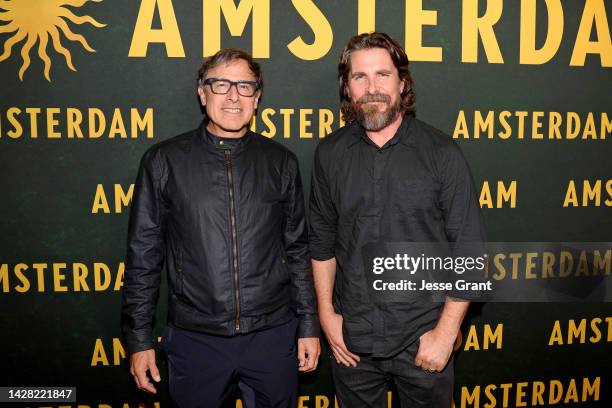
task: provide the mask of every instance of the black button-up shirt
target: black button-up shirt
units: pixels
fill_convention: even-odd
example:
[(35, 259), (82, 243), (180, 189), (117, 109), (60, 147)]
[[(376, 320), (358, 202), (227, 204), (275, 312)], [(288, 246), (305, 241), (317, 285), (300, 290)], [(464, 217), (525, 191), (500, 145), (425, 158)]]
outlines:
[(439, 242), (484, 241), (484, 232), (475, 187), (467, 164), (458, 146), (449, 136), (410, 115), (405, 116), (396, 134), (381, 148), (373, 143), (359, 124), (353, 123), (333, 132), (317, 146), (313, 169), (310, 208), (311, 214), (310, 238), (312, 258), (319, 260), (336, 258), (337, 266), (333, 297), (334, 307), (343, 317), (344, 340), (351, 351), (359, 353), (369, 353), (377, 357), (388, 357), (396, 354), (416, 340), (426, 331), (434, 327), (443, 304), (423, 301), (399, 303), (375, 304), (369, 298), (361, 247), (370, 242)]

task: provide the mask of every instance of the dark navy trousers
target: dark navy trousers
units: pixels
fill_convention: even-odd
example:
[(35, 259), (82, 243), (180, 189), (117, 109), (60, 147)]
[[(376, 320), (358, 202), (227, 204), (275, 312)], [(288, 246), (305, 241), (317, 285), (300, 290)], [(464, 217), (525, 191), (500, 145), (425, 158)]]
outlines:
[(162, 342), (162, 346), (168, 357), (170, 396), (174, 405), (180, 408), (208, 408), (235, 407), (235, 401), (229, 401), (239, 382), (252, 390), (254, 395), (247, 399), (247, 408), (255, 408), (249, 405), (248, 400), (254, 399), (256, 408), (287, 408), (297, 406), (298, 366), (296, 345), (297, 339), (297, 318), (278, 327), (230, 337), (210, 335), (202, 333), (184, 330), (171, 326), (167, 327)]

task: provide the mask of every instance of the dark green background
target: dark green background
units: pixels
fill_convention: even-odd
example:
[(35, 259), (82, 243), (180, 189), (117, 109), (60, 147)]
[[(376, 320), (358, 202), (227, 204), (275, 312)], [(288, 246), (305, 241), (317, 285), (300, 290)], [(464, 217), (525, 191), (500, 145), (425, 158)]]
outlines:
[[(87, 25), (69, 26), (86, 37), (97, 53), (87, 53), (80, 45), (63, 39), (78, 71), (68, 71), (62, 56), (48, 48), (53, 61), (50, 83), (43, 78), (43, 64), (32, 50), (32, 63), (21, 83), (17, 75), (21, 63), (19, 43), (8, 60), (0, 63), (2, 131), (0, 142), (0, 220), (0, 258), (1, 264), (71, 262), (116, 264), (124, 259), (128, 214), (90, 214), (97, 183), (103, 183), (109, 193), (116, 182), (126, 187), (133, 181), (141, 154), (153, 144), (199, 125), (200, 109), (196, 99), (195, 79), (202, 52), (202, 1), (173, 1), (186, 58), (167, 58), (164, 45), (150, 44), (146, 58), (127, 58), (140, 1), (108, 1), (86, 4), (74, 13), (90, 15), (108, 25), (100, 30)], [(563, 1), (565, 24), (562, 44), (551, 62), (539, 66), (519, 65), (520, 2), (505, 1), (503, 14), (495, 30), (505, 64), (488, 64), (481, 45), (478, 64), (461, 64), (461, 1), (429, 0), (423, 7), (438, 11), (438, 26), (424, 28), (424, 44), (443, 46), (443, 63), (415, 62), (411, 65), (417, 97), (417, 116), (451, 135), (460, 109), (471, 117), (473, 110), (509, 110), (577, 112), (585, 119), (587, 112), (610, 113), (610, 69), (601, 67), (599, 56), (588, 55), (584, 68), (568, 66), (582, 12), (584, 1)], [(105, 403), (120, 407), (123, 401), (160, 401), (167, 406), (164, 386), (160, 397), (150, 398), (135, 390), (126, 367), (90, 366), (95, 339), (101, 337), (112, 362), (112, 337), (119, 337), (119, 292), (14, 292), (14, 276), (11, 272), (11, 292), (0, 294), (1, 385), (76, 385), (79, 403), (93, 405)], [(459, 142), (469, 162), (477, 185), (488, 182), (518, 180), (517, 208), (483, 209), (490, 241), (611, 241), (612, 219), (609, 207), (562, 208), (568, 181), (611, 179), (609, 133), (606, 140), (472, 140)], [(601, 376), (601, 402), (581, 406), (611, 406), (612, 352), (605, 338), (596, 344), (547, 347), (554, 321), (611, 316), (610, 304), (489, 304), (474, 307), (464, 325), (505, 324), (502, 350), (459, 352), (456, 357), (456, 401), (461, 386), (496, 384)], [(357, 1), (316, 1), (334, 29), (334, 44), (327, 56), (315, 61), (298, 60), (285, 46), (299, 34), (309, 43), (313, 33), (289, 1), (271, 1), (271, 59), (260, 59), (266, 83), (260, 108), (296, 108), (324, 108), (332, 109), (337, 124), (338, 101), (336, 67), (340, 49), (357, 30)], [(47, 140), (41, 120), (39, 138), (11, 139), (4, 134), (9, 127), (5, 111), (10, 107), (102, 108), (109, 118), (113, 108), (154, 108), (154, 139)], [(307, 195), (313, 153), (318, 140), (316, 114), (312, 118), (313, 139), (298, 139), (298, 119), (292, 120), (291, 139), (281, 138), (282, 117), (277, 113), (274, 119), (278, 132), (276, 139), (298, 154)], [(378, 1), (375, 27), (404, 42), (404, 1)], [(333, 395), (326, 352), (322, 354), (319, 373), (303, 377), (300, 394), (312, 396), (318, 394)], [(251, 49), (251, 22), (241, 38), (231, 38), (223, 22), (222, 45)], [(538, 41), (541, 46), (547, 23), (543, 0), (538, 2)], [(161, 332), (166, 308), (162, 294), (157, 332)], [(5, 42), (10, 34), (0, 34), (0, 41)], [(47, 271), (46, 286), (53, 284)]]

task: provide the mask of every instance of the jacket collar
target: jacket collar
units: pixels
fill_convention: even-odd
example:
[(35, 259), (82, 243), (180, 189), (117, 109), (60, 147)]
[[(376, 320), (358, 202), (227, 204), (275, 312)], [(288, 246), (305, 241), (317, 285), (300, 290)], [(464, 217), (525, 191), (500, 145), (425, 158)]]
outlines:
[(245, 148), (251, 140), (254, 133), (248, 129), (246, 133), (242, 137), (234, 139), (218, 137), (209, 132), (206, 127), (208, 122), (203, 119), (198, 129), (199, 138), (203, 141), (206, 146), (212, 148), (219, 150), (230, 150), (237, 152)]

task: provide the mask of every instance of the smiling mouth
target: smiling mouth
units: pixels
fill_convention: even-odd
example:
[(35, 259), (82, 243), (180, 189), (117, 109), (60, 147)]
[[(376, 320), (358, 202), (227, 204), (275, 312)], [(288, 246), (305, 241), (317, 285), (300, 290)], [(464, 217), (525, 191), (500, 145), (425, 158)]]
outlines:
[(229, 113), (238, 113), (242, 112), (242, 109), (238, 108), (222, 108), (222, 111)]

